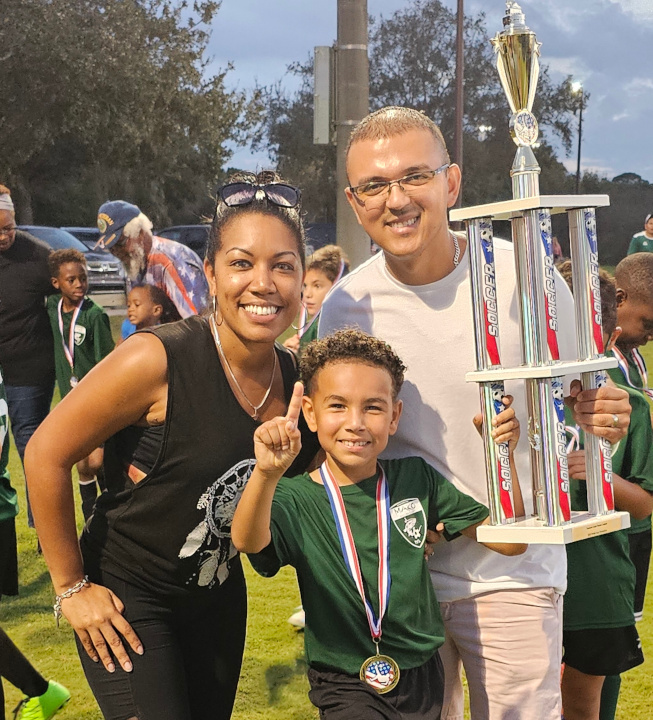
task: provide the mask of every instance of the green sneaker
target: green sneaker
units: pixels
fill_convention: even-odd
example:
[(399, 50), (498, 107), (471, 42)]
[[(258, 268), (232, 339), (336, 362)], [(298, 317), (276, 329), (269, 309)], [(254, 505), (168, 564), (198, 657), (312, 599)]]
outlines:
[(14, 715), (15, 720), (49, 720), (67, 703), (71, 696), (67, 688), (57, 682), (49, 681), (48, 688), (45, 693), (40, 696), (28, 698), (24, 698), (15, 710)]

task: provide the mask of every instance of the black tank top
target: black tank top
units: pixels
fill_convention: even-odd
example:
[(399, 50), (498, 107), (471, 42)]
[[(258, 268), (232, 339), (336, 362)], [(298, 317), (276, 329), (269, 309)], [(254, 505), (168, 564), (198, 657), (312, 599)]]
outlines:
[[(237, 503), (254, 466), (253, 434), (258, 424), (239, 404), (230, 387), (219, 360), (207, 319), (196, 317), (151, 329), (165, 347), (168, 365), (168, 394), (166, 419), (163, 427), (136, 434), (145, 442), (152, 441), (151, 434), (160, 436), (159, 449), (154, 465), (144, 479), (135, 484), (127, 475), (127, 468), (139, 451), (133, 428), (125, 428), (106, 442), (104, 459), (107, 490), (98, 498), (93, 516), (82, 534), (81, 543), (86, 570), (93, 578), (93, 572), (100, 568), (134, 584), (166, 594), (176, 594), (210, 589), (224, 582), (229, 573), (230, 564), (237, 555), (230, 540), (231, 521)], [(301, 419), (302, 450), (289, 473), (296, 474), (304, 470), (318, 449), (317, 440)], [(296, 375), (293, 359), (287, 351), (277, 346), (287, 403), (290, 398)]]

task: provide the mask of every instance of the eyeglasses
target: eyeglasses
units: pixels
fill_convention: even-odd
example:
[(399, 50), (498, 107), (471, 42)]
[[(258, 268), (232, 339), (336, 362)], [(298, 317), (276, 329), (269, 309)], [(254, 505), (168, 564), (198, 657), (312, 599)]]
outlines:
[(360, 204), (368, 208), (373, 208), (381, 206), (388, 198), (392, 185), (398, 185), (404, 194), (411, 196), (416, 188), (420, 187), (426, 184), (436, 176), (449, 168), (449, 162), (433, 170), (427, 170), (409, 174), (399, 179), (391, 181), (374, 181), (355, 186), (350, 186), (349, 189)]
[(219, 196), (226, 205), (232, 207), (249, 204), (255, 199), (259, 190), (271, 203), (284, 208), (293, 208), (300, 204), (301, 194), (299, 189), (285, 183), (272, 183), (263, 185), (240, 182), (228, 184), (219, 189)]
[(16, 226), (6, 226), (8, 227), (0, 228), (0, 237), (6, 236), (10, 235), (16, 231)]

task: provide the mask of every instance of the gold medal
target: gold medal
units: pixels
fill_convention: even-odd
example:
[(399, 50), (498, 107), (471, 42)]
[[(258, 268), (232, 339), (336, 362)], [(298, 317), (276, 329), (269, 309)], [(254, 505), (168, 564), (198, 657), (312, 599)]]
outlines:
[(400, 676), (400, 670), (397, 664), (393, 659), (386, 655), (379, 654), (377, 650), (377, 654), (366, 659), (363, 663), (360, 670), (360, 679), (374, 689), (380, 694), (384, 694), (392, 690), (397, 686)]

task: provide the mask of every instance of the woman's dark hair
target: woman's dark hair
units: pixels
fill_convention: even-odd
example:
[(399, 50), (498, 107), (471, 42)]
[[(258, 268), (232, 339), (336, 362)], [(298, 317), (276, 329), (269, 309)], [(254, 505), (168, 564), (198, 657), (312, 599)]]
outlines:
[[(233, 206), (226, 205), (218, 195), (216, 202), (216, 210), (211, 226), (206, 256), (209, 263), (214, 266), (215, 256), (222, 246), (222, 234), (225, 228), (234, 218), (248, 214), (261, 214), (276, 217), (285, 224), (295, 237), (302, 267), (305, 268), (305, 235), (300, 206), (288, 208), (278, 206), (271, 202), (264, 196), (260, 199), (256, 197), (248, 204)], [(225, 184), (240, 182), (256, 185), (264, 185), (272, 183), (286, 182), (275, 171), (265, 170), (256, 174), (249, 172), (237, 172), (230, 175)]]

